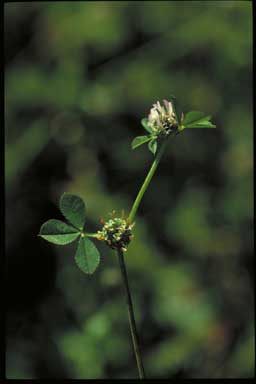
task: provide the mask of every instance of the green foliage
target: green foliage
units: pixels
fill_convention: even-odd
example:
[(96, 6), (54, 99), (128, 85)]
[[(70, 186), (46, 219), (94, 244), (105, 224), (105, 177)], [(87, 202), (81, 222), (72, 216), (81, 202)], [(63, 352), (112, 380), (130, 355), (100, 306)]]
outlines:
[(149, 134), (148, 136), (138, 136), (134, 138), (131, 144), (132, 149), (134, 149), (146, 143), (148, 143), (148, 147), (151, 152), (155, 155), (157, 148), (157, 144), (156, 140), (157, 138), (153, 132), (151, 128), (148, 124), (148, 120), (147, 118), (143, 118), (141, 121), (141, 123), (145, 130), (146, 130), (150, 133)]
[(83, 236), (80, 237), (75, 257), (75, 260), (79, 268), (85, 273), (90, 274), (94, 273), (94, 272), (98, 266), (100, 261), (100, 255), (96, 247), (92, 241), (88, 239)]
[(151, 128), (148, 124), (148, 120), (147, 118), (143, 118), (141, 121), (142, 126), (151, 134), (153, 133)]
[(202, 112), (196, 111), (192, 111), (185, 114), (184, 120), (182, 122), (182, 126), (183, 124), (184, 128), (214, 128), (217, 126), (210, 122), (211, 116), (204, 116), (204, 113)]
[[(66, 218), (74, 227), (71, 227), (62, 222), (55, 220), (51, 220), (44, 224), (41, 230), (40, 235), (47, 240), (56, 244), (65, 244), (73, 241), (75, 238), (70, 238), (76, 228), (79, 232), (75, 232), (75, 237), (80, 236), (77, 249), (75, 256), (75, 260), (79, 268), (86, 274), (92, 274), (96, 269), (100, 260), (100, 255), (96, 247), (89, 239), (84, 237), (89, 235), (82, 231), (85, 220), (85, 206), (83, 201), (79, 196), (64, 193), (60, 200), (60, 210)], [(118, 250), (119, 261), (128, 300), (128, 310), (129, 320), (134, 319), (134, 313), (132, 304), (130, 300), (130, 290), (123, 257), (123, 252), (127, 250), (127, 246), (133, 236), (131, 230), (134, 224), (133, 221), (138, 208), (144, 194), (156, 169), (166, 145), (163, 145), (160, 154), (153, 164), (156, 167), (151, 167), (141, 187), (135, 200), (127, 220), (123, 218), (113, 218), (103, 225), (103, 229), (92, 236), (105, 241), (112, 248)], [(172, 102), (163, 101), (163, 107), (158, 103), (154, 104), (149, 116), (150, 127), (147, 120), (143, 119), (142, 124), (146, 130), (153, 132), (148, 136), (139, 136), (134, 139), (132, 143), (132, 149), (133, 149), (147, 142), (149, 150), (155, 155), (158, 147), (157, 139), (166, 139), (173, 132), (177, 135), (179, 128), (176, 117), (178, 112), (173, 112), (173, 107)], [(183, 129), (188, 127), (206, 126), (206, 123), (210, 121), (210, 116), (203, 117), (202, 112), (191, 112), (185, 115)], [(139, 349), (135, 326), (135, 320), (129, 321), (134, 350), (140, 379), (144, 378), (144, 370)], [(196, 322), (198, 325), (198, 317), (196, 312)]]
[(132, 145), (132, 149), (134, 149), (149, 141), (150, 139), (150, 137), (146, 136), (138, 136), (134, 138), (131, 145)]
[(52, 243), (59, 245), (63, 245), (71, 243), (79, 237), (78, 247), (75, 256), (75, 260), (79, 268), (86, 274), (91, 274), (95, 272), (100, 260), (100, 255), (95, 245), (88, 239), (84, 236), (91, 236), (83, 231), (85, 220), (85, 205), (82, 199), (78, 196), (65, 193), (61, 196), (59, 205), (62, 213), (68, 221), (74, 225), (74, 226), (69, 225), (59, 220), (51, 219), (42, 225), (40, 231), (39, 236)]
[[(144, 195), (143, 204), (126, 260), (134, 294), (134, 304), (148, 377), (169, 380), (173, 378), (253, 378), (255, 367), (255, 343), (253, 285), (253, 111), (252, 88), (253, 19), (252, 1), (139, 2), (6, 2), (4, 12), (6, 65), (5, 72), (5, 118), (6, 242), (7, 280), (6, 375), (8, 379), (81, 379), (128, 379), (136, 376), (135, 360), (132, 354), (119, 272), (111, 250), (103, 244), (96, 245), (101, 253), (104, 248), (103, 266), (90, 278), (79, 272), (70, 252), (71, 246), (39, 247), (34, 235), (42, 219), (52, 208), (52, 196), (59, 196), (59, 191), (81, 191), (90, 209), (90, 220), (85, 221), (88, 228), (96, 228), (101, 216), (106, 217), (113, 208), (129, 210), (138, 187), (151, 163), (146, 150), (138, 150), (131, 156), (130, 141), (137, 135), (151, 134), (146, 130), (137, 131), (137, 123), (155, 100), (170, 99), (170, 91), (183, 103), (177, 118), (183, 111), (200, 110), (213, 115), (218, 132), (196, 132), (188, 129), (171, 141), (151, 186)], [(52, 260), (58, 255), (57, 266)]]
[(157, 145), (157, 140), (153, 138), (153, 140), (152, 138), (148, 144), (148, 146), (149, 150), (153, 153), (154, 156), (155, 154), (156, 153), (158, 144)]
[(69, 222), (73, 225), (80, 230), (82, 230), (85, 222), (85, 206), (83, 200), (78, 196), (70, 194), (64, 193), (61, 198), (60, 201), (60, 209), (62, 213)]
[(49, 220), (43, 224), (40, 230), (39, 236), (52, 243), (60, 245), (64, 245), (73, 242), (79, 235), (79, 233), (76, 228), (73, 227), (59, 220), (51, 219)]
[[(175, 96), (170, 96), (169, 98), (172, 103), (172, 105), (178, 124), (177, 130), (172, 131), (177, 134), (184, 130), (186, 128), (214, 128), (217, 126), (210, 122), (211, 116), (205, 116), (204, 112), (195, 111), (191, 111), (184, 115), (177, 100)], [(149, 136), (138, 136), (134, 138), (131, 145), (133, 150), (134, 149), (148, 142), (148, 149), (155, 155), (157, 150), (158, 144), (159, 139), (165, 139), (170, 135), (168, 134), (165, 138), (161, 133), (161, 129), (158, 133), (153, 131), (151, 127), (148, 123), (148, 119), (144, 117), (141, 121), (142, 126), (149, 132)]]

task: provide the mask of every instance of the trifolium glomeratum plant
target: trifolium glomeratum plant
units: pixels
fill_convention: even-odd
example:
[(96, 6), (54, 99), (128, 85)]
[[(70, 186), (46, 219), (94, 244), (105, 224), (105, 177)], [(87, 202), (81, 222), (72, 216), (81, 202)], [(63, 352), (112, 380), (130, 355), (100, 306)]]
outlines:
[(48, 241), (57, 245), (65, 245), (77, 240), (77, 249), (74, 257), (78, 267), (86, 274), (93, 274), (96, 270), (100, 261), (100, 255), (96, 245), (98, 241), (102, 241), (115, 252), (117, 253), (127, 301), (129, 323), (136, 360), (140, 379), (145, 378), (145, 372), (142, 360), (142, 355), (140, 350), (131, 295), (124, 256), (124, 252), (128, 256), (129, 246), (135, 235), (135, 217), (143, 196), (146, 191), (164, 153), (171, 139), (175, 140), (175, 137), (186, 129), (203, 128), (215, 128), (215, 126), (211, 121), (211, 116), (207, 116), (203, 113), (198, 111), (191, 111), (185, 114), (178, 110), (178, 105), (175, 97), (170, 97), (169, 101), (163, 100), (162, 104), (158, 101), (152, 106), (147, 117), (143, 118), (141, 122), (146, 134), (134, 138), (131, 145), (133, 150), (146, 143), (148, 148), (154, 157), (150, 168), (133, 203), (132, 207), (128, 216), (126, 218), (123, 210), (119, 216), (113, 211), (110, 218), (100, 221), (101, 225), (96, 233), (92, 233), (88, 230), (86, 220), (86, 213), (84, 201), (78, 196), (73, 194), (65, 193), (60, 197), (59, 207), (61, 212), (65, 218), (66, 222), (54, 219), (50, 219), (41, 226), (39, 236)]

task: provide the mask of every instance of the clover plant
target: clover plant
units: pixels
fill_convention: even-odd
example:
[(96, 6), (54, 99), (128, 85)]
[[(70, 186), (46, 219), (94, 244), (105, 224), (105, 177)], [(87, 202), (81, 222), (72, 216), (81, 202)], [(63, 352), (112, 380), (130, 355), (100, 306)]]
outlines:
[(122, 277), (126, 295), (129, 321), (134, 351), (135, 355), (140, 379), (145, 378), (145, 371), (143, 365), (141, 352), (140, 350), (132, 301), (124, 257), (124, 252), (127, 252), (128, 247), (134, 236), (133, 232), (135, 216), (143, 196), (155, 172), (170, 139), (179, 134), (186, 129), (199, 128), (213, 128), (217, 127), (211, 121), (211, 116), (207, 116), (203, 113), (198, 111), (191, 111), (185, 114), (179, 111), (178, 105), (175, 97), (171, 96), (169, 101), (164, 100), (162, 105), (158, 102), (153, 105), (148, 116), (142, 119), (141, 123), (147, 134), (135, 137), (131, 145), (133, 150), (146, 143), (148, 148), (153, 155), (154, 159), (150, 169), (140, 189), (134, 202), (128, 217), (125, 217), (124, 212), (118, 217), (114, 210), (110, 219), (106, 221), (101, 220), (101, 228), (95, 233), (87, 232), (86, 215), (85, 205), (82, 199), (78, 196), (66, 193), (61, 196), (59, 204), (60, 211), (68, 222), (52, 219), (50, 219), (41, 226), (39, 236), (52, 243), (58, 245), (65, 245), (77, 240), (77, 247), (74, 257), (78, 267), (86, 274), (93, 274), (96, 270), (100, 262), (100, 254), (95, 244), (91, 239), (95, 241), (102, 241), (108, 246), (117, 252)]

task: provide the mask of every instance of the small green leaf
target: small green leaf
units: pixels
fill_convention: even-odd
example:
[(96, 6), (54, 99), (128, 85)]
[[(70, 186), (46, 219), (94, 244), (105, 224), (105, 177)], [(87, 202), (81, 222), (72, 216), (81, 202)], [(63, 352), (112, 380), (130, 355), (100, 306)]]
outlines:
[(68, 225), (60, 220), (50, 219), (42, 225), (40, 231), (39, 236), (52, 243), (60, 245), (64, 245), (72, 242), (79, 236), (80, 232), (72, 226)]
[(203, 121), (201, 122), (196, 124), (188, 125), (187, 124), (186, 128), (216, 128), (216, 125), (215, 125), (208, 121)]
[(152, 139), (148, 136), (137, 136), (137, 138), (136, 136), (132, 142), (131, 147), (132, 145), (132, 149), (134, 149), (147, 142)]
[(151, 140), (148, 144), (148, 147), (151, 152), (155, 155), (155, 154), (157, 150), (157, 141), (155, 139)]
[(182, 125), (186, 128), (215, 128), (216, 126), (210, 122), (211, 116), (203, 116), (205, 115), (201, 112), (197, 111), (192, 111), (188, 113), (187, 113), (182, 123)]
[(85, 205), (83, 200), (78, 196), (66, 193), (64, 193), (61, 198), (60, 201), (60, 209), (65, 218), (73, 225), (80, 230), (82, 230), (85, 222)]
[(195, 123), (199, 121), (203, 118), (205, 119), (204, 113), (197, 111), (192, 111), (185, 114), (185, 115), (184, 119), (182, 123), (182, 125), (187, 126), (189, 124)]
[(80, 238), (75, 256), (75, 260), (79, 268), (85, 273), (90, 274), (94, 273), (94, 272), (99, 264), (100, 259), (100, 255), (96, 247), (93, 242), (86, 238), (81, 236), (81, 238)]
[(152, 130), (148, 124), (148, 120), (147, 118), (143, 118), (141, 121), (142, 126), (150, 133), (152, 133)]

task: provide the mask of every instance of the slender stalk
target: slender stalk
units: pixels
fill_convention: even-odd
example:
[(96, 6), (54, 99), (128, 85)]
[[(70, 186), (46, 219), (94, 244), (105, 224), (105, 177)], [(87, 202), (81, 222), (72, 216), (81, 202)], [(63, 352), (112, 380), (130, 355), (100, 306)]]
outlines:
[[(142, 360), (139, 344), (138, 336), (135, 319), (133, 306), (132, 299), (129, 286), (128, 277), (124, 260), (123, 253), (119, 248), (117, 251), (118, 255), (120, 268), (124, 286), (125, 288), (129, 321), (130, 328), (132, 339), (133, 347), (135, 355), (140, 379), (145, 379), (145, 373)], [(141, 187), (135, 200), (131, 210), (128, 218), (131, 223), (134, 219), (137, 211), (143, 196), (156, 170), (162, 156), (166, 147), (168, 140), (165, 140), (158, 151), (150, 169), (146, 177), (144, 182)], [(90, 237), (97, 237), (99, 234), (89, 233), (84, 233), (85, 236)]]
[[(132, 301), (131, 295), (129, 287), (128, 277), (122, 250), (117, 250), (118, 254), (120, 267), (124, 285), (125, 286), (127, 302), (130, 329), (132, 338), (133, 346), (137, 364), (140, 379), (145, 379), (145, 373), (143, 365), (142, 358), (139, 346), (138, 336), (137, 332), (135, 319)], [(148, 187), (151, 180), (156, 170), (162, 156), (165, 150), (168, 140), (165, 140), (158, 151), (150, 169), (146, 177), (144, 182), (141, 187), (135, 200), (131, 210), (128, 218), (131, 223), (134, 219), (137, 211), (143, 196)]]
[(96, 233), (91, 233), (83, 232), (83, 235), (87, 237), (98, 238), (98, 234)]
[(135, 320), (132, 300), (129, 285), (127, 273), (123, 255), (123, 253), (121, 250), (117, 250), (118, 253), (120, 268), (126, 293), (129, 322), (132, 339), (135, 356), (139, 373), (139, 378), (141, 379), (145, 379), (145, 373), (144, 369), (140, 350), (139, 345), (138, 337)]
[(162, 144), (150, 169), (146, 177), (144, 182), (141, 187), (135, 200), (131, 210), (128, 218), (131, 223), (133, 221), (137, 211), (140, 203), (144, 194), (147, 189), (150, 182), (156, 170), (162, 156), (166, 147), (168, 140), (165, 140)]

